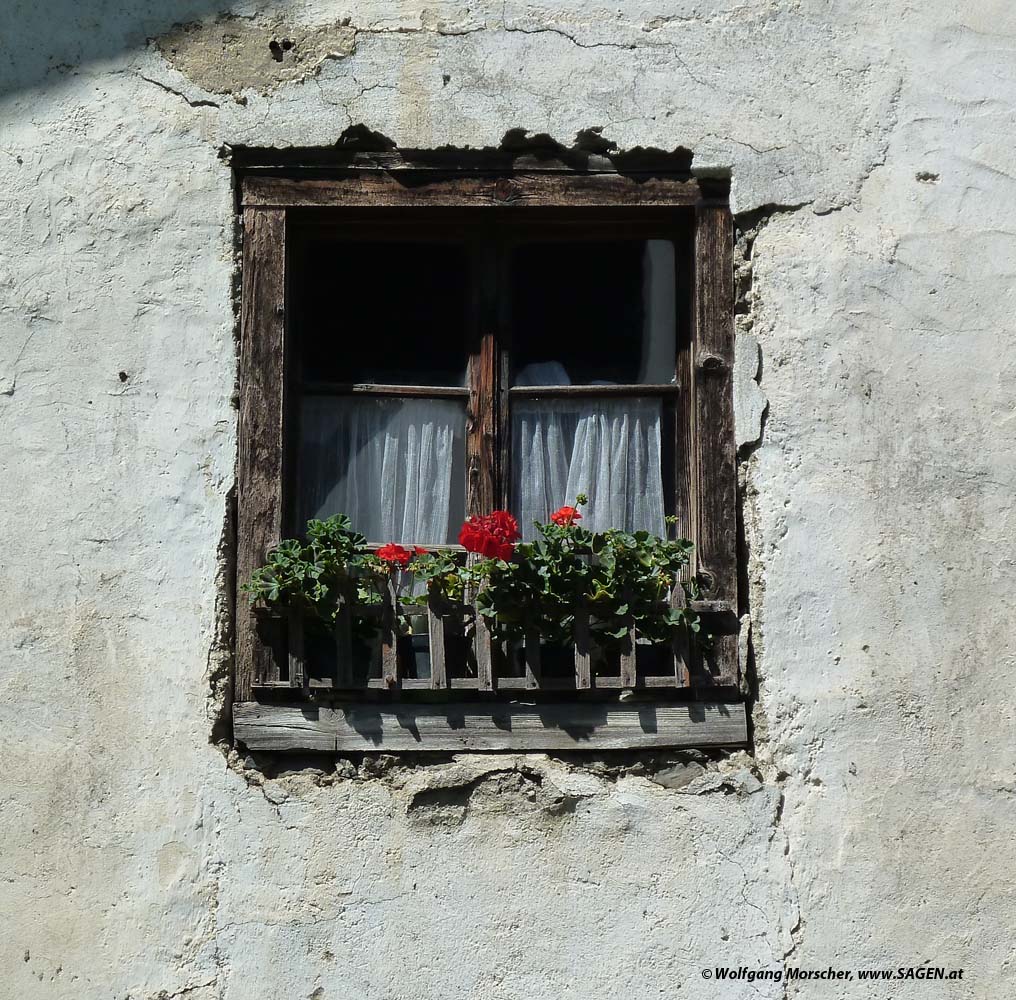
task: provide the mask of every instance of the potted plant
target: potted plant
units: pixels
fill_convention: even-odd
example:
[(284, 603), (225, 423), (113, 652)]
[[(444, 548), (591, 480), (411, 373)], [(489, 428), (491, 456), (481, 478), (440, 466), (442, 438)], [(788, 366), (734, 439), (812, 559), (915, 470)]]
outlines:
[[(616, 529), (593, 533), (579, 525), (587, 498), (579, 494), (574, 506), (566, 505), (554, 512), (547, 523), (534, 522), (540, 536), (532, 542), (521, 542), (517, 522), (509, 512), (501, 510), (466, 520), (458, 541), (474, 557), (464, 566), (448, 553), (429, 553), (416, 564), (417, 577), (427, 581), (427, 593), (447, 606), (467, 605), (467, 594), (474, 593), (476, 614), (485, 619), (496, 641), (506, 643), (514, 650), (516, 671), (521, 671), (521, 644), (534, 634), (541, 638), (541, 667), (546, 676), (570, 676), (574, 668), (574, 640), (577, 615), (584, 617), (595, 645), (610, 656), (624, 650), (633, 628), (641, 640), (635, 650), (641, 669), (654, 674), (658, 670), (651, 661), (681, 626), (697, 633), (699, 619), (686, 607), (674, 609), (669, 601), (676, 574), (688, 564), (693, 547), (687, 539), (664, 539), (646, 531), (628, 532)], [(684, 585), (691, 597), (694, 582)]]
[(283, 540), (269, 552), (265, 565), (256, 569), (242, 589), (249, 594), (252, 604), (260, 603), (268, 608), (301, 611), (310, 621), (333, 626), (342, 601), (351, 599), (356, 592), (355, 569), (366, 553), (365, 537), (353, 530), (349, 518), (343, 514), (337, 514), (324, 520), (310, 520), (307, 525), (306, 540), (292, 539)]
[[(547, 524), (536, 523), (540, 538), (532, 542), (517, 542), (519, 535), (513, 518), (512, 552), (505, 548), (476, 563), (472, 571), (478, 578), (477, 613), (485, 618), (495, 639), (507, 641), (513, 651), (517, 671), (522, 672), (522, 642), (535, 634), (540, 637), (542, 670), (546, 676), (569, 676), (574, 669), (573, 630), (576, 612), (582, 609), (590, 574), (588, 533), (574, 528), (581, 515), (576, 508), (562, 507)], [(485, 556), (491, 545), (481, 544), (480, 551)], [(494, 512), (503, 517), (511, 517), (505, 512)]]
[(515, 518), (506, 511), (495, 511), (488, 515), (470, 517), (463, 523), (458, 540), (469, 555), (464, 562), (461, 555), (446, 550), (426, 553), (414, 562), (414, 572), (417, 580), (425, 584), (424, 592), (416, 596), (417, 603), (432, 605), (443, 615), (458, 619), (462, 624), (461, 632), (446, 636), (446, 654), (451, 662), (466, 666), (471, 662), (471, 640), (475, 627), (475, 608), (471, 602), (478, 594), (482, 594), (492, 566), (507, 564), (513, 557), (516, 543), (520, 536)]
[[(638, 667), (647, 673), (655, 674), (662, 671), (658, 664), (664, 645), (669, 643), (678, 628), (685, 628), (694, 635), (700, 627), (697, 615), (690, 610), (687, 598), (681, 608), (672, 607), (669, 600), (676, 576), (689, 562), (693, 544), (686, 539), (666, 539), (645, 531), (628, 532), (609, 528), (593, 537), (592, 546), (595, 556), (590, 589), (587, 596), (592, 634), (603, 649), (614, 653), (625, 646), (633, 628), (640, 640), (635, 649)], [(688, 599), (697, 595), (696, 582), (688, 581), (684, 586)], [(677, 519), (668, 518), (667, 525), (673, 525)]]
[[(310, 662), (324, 663), (326, 669), (335, 659), (334, 633), (342, 603), (352, 603), (366, 597), (357, 573), (368, 554), (365, 537), (354, 530), (347, 515), (337, 514), (325, 519), (308, 521), (304, 539), (284, 539), (269, 552), (265, 564), (254, 571), (250, 580), (241, 589), (249, 595), (252, 604), (277, 614), (297, 613), (303, 621), (305, 645)], [(354, 616), (351, 639), (355, 660), (369, 671), (371, 628), (362, 618)]]
[[(672, 608), (669, 599), (675, 576), (688, 564), (693, 546), (687, 539), (665, 539), (644, 531), (589, 531), (579, 524), (587, 497), (579, 495), (574, 506), (566, 505), (554, 512), (547, 523), (535, 522), (539, 538), (521, 543), (517, 520), (503, 509), (466, 520), (458, 541), (470, 555), (465, 564), (457, 554), (389, 543), (372, 553), (344, 514), (308, 522), (305, 540), (287, 539), (276, 546), (245, 587), (254, 603), (301, 614), (320, 650), (335, 647), (322, 641), (333, 634), (342, 604), (358, 608), (351, 620), (355, 662), (369, 662), (381, 623), (378, 614), (388, 593), (399, 609), (392, 624), (404, 675), (416, 678), (431, 676), (429, 627), (413, 628), (414, 620), (426, 619), (421, 607), (432, 604), (445, 616), (463, 615), (465, 636), (451, 636), (446, 650), (454, 658), (467, 658), (468, 634), (475, 626), (474, 614), (485, 619), (495, 641), (507, 643), (515, 652), (517, 670), (521, 670), (521, 644), (539, 636), (543, 673), (568, 677), (574, 669), (575, 628), (579, 615), (595, 645), (609, 655), (625, 649), (633, 630), (642, 641), (634, 650), (643, 670), (657, 672), (646, 659), (672, 639), (678, 627), (698, 632), (698, 618), (686, 607)], [(697, 596), (691, 581), (684, 585), (689, 596)]]
[(407, 606), (421, 603), (416, 598), (404, 593), (410, 588), (420, 559), (430, 555), (426, 549), (416, 546), (410, 548), (394, 543), (388, 543), (363, 560), (361, 580), (373, 588), (370, 603), (380, 603), (385, 591), (389, 591), (399, 608), (395, 619), (396, 645), (405, 676), (421, 679), (431, 676), (429, 633), (426, 627), (421, 630), (413, 630), (413, 620), (420, 617), (407, 610)]

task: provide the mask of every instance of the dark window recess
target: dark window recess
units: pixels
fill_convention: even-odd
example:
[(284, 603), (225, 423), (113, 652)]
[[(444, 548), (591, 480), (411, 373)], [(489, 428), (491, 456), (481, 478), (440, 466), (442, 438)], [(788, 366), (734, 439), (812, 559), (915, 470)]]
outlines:
[(311, 240), (304, 247), (293, 276), (296, 307), (294, 330), (300, 349), (303, 377), (305, 381), (461, 386), (465, 385), (467, 325), (471, 265), (467, 247), (448, 243)]
[(666, 239), (531, 243), (515, 246), (510, 253), (511, 293), (511, 332), (514, 385), (537, 385), (669, 383), (674, 380), (676, 315), (675, 290), (676, 253), (674, 243)]

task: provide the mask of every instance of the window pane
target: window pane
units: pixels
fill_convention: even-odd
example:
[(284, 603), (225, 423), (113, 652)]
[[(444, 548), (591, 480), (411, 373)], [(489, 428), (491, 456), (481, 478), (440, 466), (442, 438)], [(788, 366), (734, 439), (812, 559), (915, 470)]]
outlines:
[(564, 504), (573, 504), (579, 492), (587, 494), (590, 503), (583, 509), (582, 525), (596, 531), (611, 528), (649, 531), (662, 536), (665, 529), (663, 483), (661, 459), (661, 401), (649, 399), (595, 400), (545, 400), (523, 400), (512, 403), (512, 456), (513, 478), (512, 505), (525, 539), (534, 537), (533, 520), (547, 521), (551, 513)]
[(297, 338), (301, 346), (304, 380), (367, 383), (464, 386), (465, 382), (470, 278), (470, 261), (466, 246), (444, 243), (420, 243), (315, 241), (308, 245), (296, 269), (297, 293)]
[(447, 400), (376, 399), (308, 397), (302, 403), (298, 478), (300, 527), (311, 517), (323, 518), (338, 512), (349, 514), (354, 526), (372, 542), (433, 543), (454, 542), (464, 517), (464, 456), (465, 404)]
[(675, 246), (670, 240), (627, 240), (572, 243), (535, 243), (514, 247), (511, 258), (511, 317), (514, 385), (626, 383), (671, 383), (675, 377), (676, 323)]

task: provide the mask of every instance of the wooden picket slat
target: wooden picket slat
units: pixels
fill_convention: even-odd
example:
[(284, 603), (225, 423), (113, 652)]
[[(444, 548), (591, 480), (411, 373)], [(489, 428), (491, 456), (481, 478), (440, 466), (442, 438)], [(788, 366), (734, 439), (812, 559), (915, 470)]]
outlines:
[(382, 652), (382, 682), (387, 689), (397, 687), (399, 677), (396, 627), (398, 602), (393, 579), (389, 576), (382, 594), (381, 636)]
[(636, 687), (637, 680), (636, 657), (636, 636), (635, 629), (631, 628), (622, 643), (620, 658), (620, 667), (621, 687), (631, 689)]
[(482, 691), (490, 691), (494, 689), (492, 638), (485, 619), (477, 613), (475, 619), (474, 645), (477, 667), (477, 688)]
[[(687, 627), (683, 625), (676, 630), (671, 646), (674, 663), (674, 684), (679, 688), (688, 686), (690, 682), (690, 650), (689, 635)], [(679, 579), (671, 590), (671, 608), (676, 611), (683, 611), (687, 606), (687, 599), (683, 584)]]
[(302, 612), (296, 609), (290, 609), (288, 616), (288, 659), (289, 681), (290, 686), (294, 688), (304, 688), (307, 680), (307, 674), (305, 661), (304, 616)]
[(589, 689), (591, 685), (591, 664), (590, 641), (588, 614), (584, 609), (579, 609), (575, 615), (573, 630), (574, 634), (575, 666), (575, 687), (580, 690)]
[[(426, 611), (430, 644), (431, 677), (417, 680), (402, 677), (398, 657), (398, 635), (396, 626), (399, 609), (398, 593), (391, 580), (382, 593), (380, 616), (383, 676), (355, 685), (352, 656), (352, 616), (358, 609), (344, 600), (340, 605), (333, 632), (336, 654), (335, 678), (310, 678), (306, 662), (303, 617), (291, 611), (287, 619), (289, 680), (259, 682), (253, 686), (260, 689), (285, 688), (352, 690), (356, 688), (382, 690), (398, 687), (407, 690), (437, 690), (460, 689), (483, 691), (506, 690), (567, 690), (659, 688), (685, 689), (701, 684), (695, 670), (709, 677), (711, 655), (695, 669), (688, 628), (677, 628), (668, 650), (671, 673), (639, 677), (637, 667), (638, 632), (632, 627), (620, 646), (619, 674), (592, 677), (593, 646), (587, 612), (577, 611), (573, 628), (574, 678), (548, 678), (543, 675), (541, 635), (534, 629), (527, 630), (522, 649), (525, 671), (523, 677), (498, 677), (500, 657), (485, 619), (476, 614), (473, 645), (477, 664), (476, 677), (450, 677), (447, 656), (448, 618), (437, 599), (429, 599)], [(687, 607), (686, 594), (679, 581), (671, 591), (670, 604), (675, 610)], [(706, 617), (720, 623), (731, 617), (706, 609)], [(713, 641), (725, 641), (732, 637), (720, 633)]]
[(444, 620), (439, 613), (439, 609), (435, 597), (429, 597), (427, 611), (430, 654), (430, 686), (434, 689), (441, 689), (447, 686), (447, 670)]
[(530, 629), (526, 631), (524, 642), (525, 680), (527, 689), (537, 689), (541, 687), (542, 677), (540, 639), (540, 633), (535, 629)]

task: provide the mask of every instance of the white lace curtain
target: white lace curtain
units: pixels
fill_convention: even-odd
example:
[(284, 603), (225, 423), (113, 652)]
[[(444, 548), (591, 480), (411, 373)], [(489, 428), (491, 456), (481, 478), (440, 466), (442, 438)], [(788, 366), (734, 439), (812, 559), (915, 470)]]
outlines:
[(465, 418), (463, 405), (449, 400), (371, 399), (307, 397), (301, 408), (301, 449), (299, 473), (301, 524), (311, 517), (323, 518), (338, 512), (349, 514), (354, 527), (373, 542), (438, 543), (453, 541), (463, 518), (464, 499), (463, 446)]
[(514, 477), (513, 507), (525, 539), (534, 536), (533, 520), (547, 521), (554, 510), (565, 504), (573, 504), (578, 493), (585, 493), (590, 500), (583, 512), (582, 525), (596, 531), (612, 527), (633, 531), (645, 529), (661, 536), (665, 529), (661, 456), (661, 402), (652, 399), (526, 400), (512, 405)]

